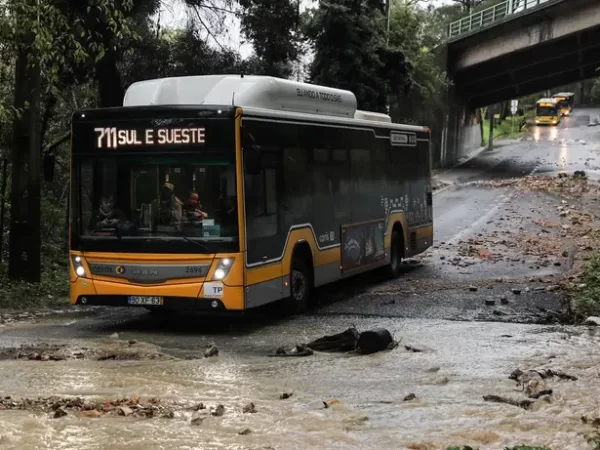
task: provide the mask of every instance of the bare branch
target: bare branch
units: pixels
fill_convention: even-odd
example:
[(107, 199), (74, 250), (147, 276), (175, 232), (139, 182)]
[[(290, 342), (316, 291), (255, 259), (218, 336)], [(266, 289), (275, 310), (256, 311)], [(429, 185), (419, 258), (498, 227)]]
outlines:
[(197, 18), (199, 22), (204, 28), (208, 34), (222, 50), (225, 50), (225, 48), (217, 39), (210, 29), (205, 23), (202, 18), (199, 10), (197, 6), (192, 7), (192, 8), (196, 14)]

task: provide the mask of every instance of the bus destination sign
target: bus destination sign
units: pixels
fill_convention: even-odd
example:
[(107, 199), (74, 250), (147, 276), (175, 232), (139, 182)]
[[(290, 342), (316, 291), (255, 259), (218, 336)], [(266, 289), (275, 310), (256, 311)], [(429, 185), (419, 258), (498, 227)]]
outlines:
[(206, 130), (204, 127), (188, 128), (151, 128), (142, 130), (138, 129), (119, 129), (115, 127), (93, 129), (96, 134), (96, 147), (99, 149), (116, 149), (120, 147), (166, 145), (184, 145), (205, 144), (206, 140)]

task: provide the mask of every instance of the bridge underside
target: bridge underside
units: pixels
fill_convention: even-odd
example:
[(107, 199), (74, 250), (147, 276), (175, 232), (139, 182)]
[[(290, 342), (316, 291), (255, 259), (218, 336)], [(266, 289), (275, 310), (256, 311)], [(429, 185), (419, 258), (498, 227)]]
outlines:
[[(463, 55), (476, 50), (476, 35), (468, 38), (452, 50), (454, 44), (450, 44), (448, 50), (449, 74), (454, 82), (458, 96), (471, 107), (480, 107), (550, 89), (567, 84), (595, 77), (600, 77), (600, 23), (596, 20), (593, 26), (558, 37), (548, 36), (537, 44), (532, 45), (481, 61), (483, 57), (474, 64), (462, 68), (460, 63), (465, 61)], [(478, 39), (485, 39), (482, 32)], [(509, 36), (511, 30), (505, 30)]]

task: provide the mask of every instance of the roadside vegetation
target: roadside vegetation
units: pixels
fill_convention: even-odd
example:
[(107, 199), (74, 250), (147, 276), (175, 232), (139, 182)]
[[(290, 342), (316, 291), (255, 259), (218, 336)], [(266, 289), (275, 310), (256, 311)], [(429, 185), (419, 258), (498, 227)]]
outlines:
[[(503, 450), (552, 450), (548, 447), (533, 446), (527, 445), (517, 445), (519, 446), (511, 447), (507, 447)], [(478, 448), (467, 446), (463, 446), (465, 447), (448, 447), (447, 450), (479, 450)]]
[[(583, 285), (581, 290), (574, 299), (574, 311), (583, 318), (591, 316), (600, 316), (600, 252), (596, 251), (585, 266), (581, 280)], [(600, 449), (600, 439), (598, 448)]]
[[(528, 122), (535, 116), (535, 110), (527, 110), (523, 114), (514, 116), (514, 118), (510, 115), (503, 120), (496, 119), (494, 130), (494, 140), (500, 140), (504, 139), (509, 140), (518, 139), (522, 138), (527, 130), (527, 126), (531, 123)], [(485, 145), (489, 144), (490, 128), (490, 120), (486, 118), (483, 122), (483, 141)], [(526, 125), (522, 127), (523, 120), (527, 121)]]
[[(587, 441), (590, 446), (587, 450), (600, 450), (600, 431), (596, 430), (594, 432), (586, 437)], [(553, 450), (549, 447), (545, 446), (534, 446), (522, 444), (512, 447), (507, 447), (503, 450)], [(453, 446), (455, 447), (449, 447), (445, 450), (480, 450), (476, 447), (467, 446), (459, 447)]]

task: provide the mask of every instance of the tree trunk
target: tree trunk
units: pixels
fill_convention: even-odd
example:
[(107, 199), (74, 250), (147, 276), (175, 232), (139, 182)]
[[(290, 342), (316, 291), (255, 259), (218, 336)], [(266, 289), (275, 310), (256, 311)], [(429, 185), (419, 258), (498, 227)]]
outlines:
[(4, 241), (5, 219), (6, 198), (7, 180), (7, 172), (8, 160), (5, 156), (2, 160), (2, 179), (0, 189), (0, 254), (0, 262), (4, 261)]
[(107, 45), (107, 50), (104, 56), (98, 63), (96, 69), (96, 80), (98, 81), (99, 107), (117, 107), (123, 105), (124, 91), (120, 74), (117, 65), (117, 53)]
[(40, 103), (41, 77), (39, 65), (30, 59), (28, 65), (28, 52), (22, 48), (18, 52), (15, 68), (15, 107), (23, 112), (20, 117), (15, 118), (14, 127), (14, 138), (12, 156), (12, 179), (9, 259), (9, 278), (14, 279), (22, 279), (31, 282), (39, 282), (41, 277), (40, 236), (40, 187), (41, 151), (39, 119), (40, 119)]
[(506, 120), (510, 112), (510, 101), (507, 101), (502, 103), (502, 108), (501, 121), (502, 121)]
[(45, 137), (52, 114), (57, 102), (55, 95), (49, 95), (45, 102), (45, 107), (41, 122), (40, 139), (40, 143), (41, 147), (40, 149), (42, 152), (44, 144)]

